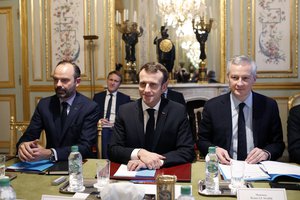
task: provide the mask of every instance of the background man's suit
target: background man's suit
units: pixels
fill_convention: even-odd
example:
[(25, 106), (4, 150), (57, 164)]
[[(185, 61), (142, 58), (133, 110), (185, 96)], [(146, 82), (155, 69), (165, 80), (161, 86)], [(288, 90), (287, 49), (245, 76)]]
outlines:
[[(105, 91), (95, 94), (93, 100), (98, 103), (98, 104), (100, 107), (100, 115), (99, 119), (104, 118), (105, 112), (104, 114), (105, 107), (104, 109), (105, 99), (107, 95), (107, 91)], [(120, 92), (117, 92), (116, 103), (116, 112), (115, 112), (116, 114), (118, 110), (120, 105), (130, 102), (130, 97), (127, 95)]]
[(288, 133), (288, 147), (290, 162), (295, 162), (299, 164), (300, 164), (300, 105), (299, 105), (292, 107), (289, 113), (288, 120), (288, 127), (287, 125)]
[[(202, 154), (206, 155), (209, 146), (218, 146), (225, 149), (230, 153), (230, 150), (232, 138), (232, 119), (231, 110), (230, 93), (228, 93), (214, 98), (206, 102), (203, 112), (203, 118), (201, 121), (199, 129), (199, 143), (198, 148)], [(276, 160), (282, 155), (284, 148), (282, 128), (281, 122), (280, 120), (278, 107), (276, 101), (260, 94), (253, 92), (253, 132), (254, 146), (266, 150), (271, 153), (271, 160)]]
[[(102, 130), (102, 158), (108, 158), (107, 147), (109, 145), (111, 138), (110, 140), (112, 133), (112, 129), (109, 127), (103, 127)], [(98, 103), (98, 104), (100, 107), (100, 112), (99, 119), (104, 118), (106, 113), (104, 113), (105, 107), (105, 99), (107, 95), (107, 91), (105, 91), (95, 94), (93, 100)], [(120, 105), (130, 102), (130, 97), (127, 95), (120, 92), (117, 92), (116, 95), (116, 104), (115, 109), (116, 107), (115, 113), (117, 114)]]
[(79, 150), (84, 158), (89, 157), (95, 157), (96, 153), (91, 150), (97, 146), (97, 125), (99, 113), (99, 106), (94, 102), (77, 92), (76, 96), (72, 104), (63, 129), (61, 133), (60, 103), (59, 98), (55, 95), (41, 99), (38, 104), (31, 120), (30, 124), (25, 132), (18, 142), (17, 147), (23, 142), (39, 139), (41, 132), (44, 128), (46, 134), (47, 144), (46, 148), (53, 148), (57, 151), (58, 160), (67, 160), (72, 145), (79, 145)]
[[(194, 152), (192, 136), (187, 117), (185, 107), (178, 103), (162, 98), (159, 110), (158, 115), (153, 143), (152, 152), (164, 155), (167, 159), (163, 161), (165, 166), (175, 165), (183, 163), (192, 162), (194, 158), (195, 152)], [(141, 99), (121, 106), (120, 107), (113, 130), (114, 131), (112, 136), (109, 151), (110, 160), (112, 161), (126, 164), (130, 160), (132, 151), (136, 148), (145, 148), (144, 117), (142, 109), (142, 101)]]
[(171, 89), (168, 89), (167, 92), (167, 96), (166, 98), (176, 102), (180, 103), (185, 106), (186, 106), (186, 104), (183, 94), (179, 92), (175, 91)]

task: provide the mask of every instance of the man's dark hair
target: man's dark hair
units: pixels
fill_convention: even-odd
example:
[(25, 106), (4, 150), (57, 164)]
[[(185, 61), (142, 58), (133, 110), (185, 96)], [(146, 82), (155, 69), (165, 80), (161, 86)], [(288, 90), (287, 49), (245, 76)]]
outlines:
[(140, 73), (144, 68), (146, 72), (151, 73), (157, 73), (159, 71), (163, 73), (163, 78), (162, 83), (163, 85), (166, 81), (167, 83), (168, 77), (168, 72), (166, 68), (161, 64), (156, 62), (149, 62), (142, 66), (139, 72)]
[(56, 66), (57, 67), (58, 65), (65, 64), (71, 64), (73, 66), (74, 70), (74, 77), (75, 79), (80, 77), (81, 75), (81, 71), (77, 64), (73, 62), (67, 60), (63, 60), (59, 62)]
[(120, 76), (120, 83), (122, 83), (122, 76), (120, 72), (116, 70), (109, 72), (108, 76), (107, 74), (107, 79), (108, 79), (110, 75), (114, 74), (118, 76), (119, 78)]

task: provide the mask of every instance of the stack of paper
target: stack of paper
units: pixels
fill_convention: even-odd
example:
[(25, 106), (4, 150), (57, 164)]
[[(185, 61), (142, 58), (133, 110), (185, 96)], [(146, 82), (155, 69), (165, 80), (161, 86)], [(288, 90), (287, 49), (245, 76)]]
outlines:
[[(281, 176), (289, 176), (291, 177), (300, 179), (300, 166), (295, 165), (291, 164), (274, 161), (264, 161), (258, 164), (249, 164), (245, 163), (245, 167), (244, 178), (247, 181), (266, 180), (271, 181), (275, 179), (276, 177)], [(230, 180), (231, 176), (230, 165), (227, 165), (219, 164), (219, 168), (221, 173), (225, 180)]]
[(45, 170), (52, 166), (53, 166), (53, 162), (52, 162), (48, 160), (39, 160), (41, 161), (29, 162), (19, 162), (7, 167), (8, 170), (18, 171), (27, 172), (40, 173), (44, 173)]
[(123, 177), (154, 177), (155, 175), (156, 170), (140, 169), (142, 170), (134, 171), (128, 171), (127, 166), (123, 164), (118, 168), (118, 169), (114, 175), (114, 176)]

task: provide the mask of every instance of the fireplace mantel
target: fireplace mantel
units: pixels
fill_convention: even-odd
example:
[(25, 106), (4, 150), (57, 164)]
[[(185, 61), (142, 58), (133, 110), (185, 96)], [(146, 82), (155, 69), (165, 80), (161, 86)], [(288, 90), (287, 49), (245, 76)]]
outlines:
[[(220, 95), (221, 94), (226, 93), (228, 90), (228, 84), (212, 83), (208, 84), (188, 83), (179, 83), (175, 84), (169, 84), (168, 87), (179, 92), (183, 93), (186, 102), (197, 100), (203, 100), (207, 101), (207, 100)], [(118, 90), (128, 95), (134, 100), (140, 98), (139, 92), (138, 89), (138, 84), (122, 84)]]

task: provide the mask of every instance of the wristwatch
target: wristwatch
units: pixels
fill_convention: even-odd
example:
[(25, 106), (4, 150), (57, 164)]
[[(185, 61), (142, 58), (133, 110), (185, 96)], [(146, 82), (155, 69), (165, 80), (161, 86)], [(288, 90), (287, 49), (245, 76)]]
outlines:
[(49, 158), (49, 159), (51, 162), (55, 162), (56, 161), (54, 152), (51, 148), (50, 151), (51, 149), (51, 154)]

